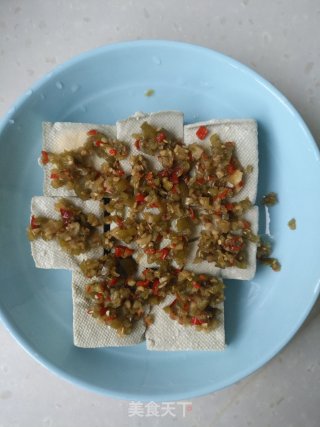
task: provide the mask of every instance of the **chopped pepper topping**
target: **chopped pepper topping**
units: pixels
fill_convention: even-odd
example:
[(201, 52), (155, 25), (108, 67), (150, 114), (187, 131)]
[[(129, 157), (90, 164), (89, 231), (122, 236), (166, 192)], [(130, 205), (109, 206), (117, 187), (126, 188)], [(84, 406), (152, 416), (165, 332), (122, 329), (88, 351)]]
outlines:
[(74, 255), (78, 255), (94, 248), (102, 246), (101, 234), (99, 232), (97, 227), (102, 225), (99, 219), (94, 214), (85, 214), (76, 206), (66, 199), (61, 199), (55, 204), (55, 208), (60, 214), (60, 219), (56, 220), (40, 216), (32, 216), (30, 225), (28, 229), (28, 236), (31, 241), (37, 239), (41, 238), (45, 240), (57, 240), (64, 251)]
[(291, 218), (293, 219), (289, 220), (288, 225), (291, 230), (296, 230), (296, 220), (295, 218)]
[(256, 256), (258, 260), (262, 263), (271, 267), (274, 271), (279, 272), (281, 269), (281, 265), (277, 259), (270, 256), (272, 252), (272, 248), (270, 242), (268, 241), (264, 241), (260, 239), (260, 240), (257, 247), (257, 254)]
[(266, 205), (267, 206), (273, 206), (278, 203), (278, 197), (276, 193), (275, 192), (271, 192), (264, 196), (263, 196), (262, 200), (262, 204)]
[(154, 95), (155, 91), (153, 89), (149, 89), (145, 92), (145, 96), (149, 97)]

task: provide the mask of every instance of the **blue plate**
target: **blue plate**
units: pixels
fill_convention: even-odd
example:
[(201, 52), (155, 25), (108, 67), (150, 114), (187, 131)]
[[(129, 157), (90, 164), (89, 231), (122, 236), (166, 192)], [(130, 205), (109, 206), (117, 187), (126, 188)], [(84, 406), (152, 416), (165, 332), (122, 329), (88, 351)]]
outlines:
[[(290, 104), (276, 89), (254, 72), (234, 60), (213, 51), (192, 45), (163, 41), (139, 41), (108, 46), (84, 54), (55, 69), (21, 97), (3, 120), (0, 130), (0, 191), (2, 203), (0, 213), (1, 259), (1, 315), (4, 323), (22, 346), (41, 363), (64, 378), (90, 389), (120, 398), (147, 400), (171, 400), (188, 398), (212, 392), (234, 383), (259, 368), (274, 356), (294, 335), (308, 314), (319, 293), (320, 274), (319, 247), (320, 178), (319, 153), (314, 141), (300, 116)], [(35, 269), (25, 231), (29, 220), (31, 196), (42, 194), (42, 173), (37, 163), (41, 145), (41, 121), (63, 121), (112, 123), (137, 111), (151, 111), (174, 109), (184, 112), (186, 122), (215, 118), (254, 118), (258, 120), (260, 161), (259, 196), (273, 190), (279, 194), (280, 203), (271, 209), (271, 230), (275, 243), (274, 255), (281, 260), (282, 270), (277, 274), (267, 267), (260, 268), (251, 282), (227, 281), (226, 294), (226, 329), (227, 349), (223, 352), (148, 352), (144, 343), (130, 348), (96, 349), (80, 349), (73, 346), (72, 325), (71, 276), (69, 272)], [(297, 221), (297, 231), (291, 231), (286, 224), (294, 216)], [(144, 97), (145, 90), (155, 89), (154, 96)], [(261, 213), (262, 232), (264, 232), (263, 209)]]

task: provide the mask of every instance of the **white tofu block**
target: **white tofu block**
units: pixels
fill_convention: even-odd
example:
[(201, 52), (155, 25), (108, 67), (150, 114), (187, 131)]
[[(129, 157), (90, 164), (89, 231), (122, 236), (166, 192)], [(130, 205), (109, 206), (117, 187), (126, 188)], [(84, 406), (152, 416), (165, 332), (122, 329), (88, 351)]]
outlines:
[[(96, 248), (77, 256), (68, 254), (61, 247), (56, 240), (46, 241), (40, 238), (31, 242), (31, 247), (32, 255), (34, 259), (36, 267), (47, 269), (58, 269), (79, 270), (79, 264), (84, 260), (91, 258), (103, 256), (103, 248)], [(32, 198), (31, 207), (31, 214), (37, 216), (42, 216), (54, 219), (60, 219), (60, 214), (55, 210), (54, 205), (61, 197), (53, 197), (37, 196)], [(75, 198), (66, 198), (74, 204), (82, 209), (86, 213), (92, 213), (102, 220), (103, 218), (103, 210), (99, 201), (90, 200), (86, 201), (73, 197)], [(103, 226), (99, 227), (102, 234), (103, 230)]]
[[(253, 243), (249, 242), (248, 247), (248, 267), (245, 269), (234, 267), (229, 267), (224, 269), (216, 267), (214, 263), (210, 263), (206, 261), (196, 264), (192, 263), (196, 255), (198, 245), (198, 241), (191, 244), (191, 248), (185, 269), (192, 271), (199, 274), (209, 274), (222, 277), (227, 279), (250, 280), (254, 277), (256, 269), (256, 257), (257, 245)], [(254, 206), (244, 215), (245, 219), (251, 222), (251, 227), (254, 234), (258, 234), (258, 220), (259, 214), (258, 207)]]
[(73, 272), (72, 277), (73, 312), (73, 326), (74, 344), (78, 347), (88, 348), (107, 347), (114, 347), (129, 346), (137, 344), (144, 340), (144, 335), (146, 327), (143, 320), (138, 321), (130, 335), (124, 336), (119, 336), (116, 330), (92, 317), (88, 312), (89, 304), (85, 297), (85, 286), (95, 280), (93, 279), (87, 279), (80, 273)]
[[(251, 119), (245, 120), (226, 119), (224, 120), (213, 120), (186, 125), (184, 128), (184, 141), (186, 145), (197, 143), (205, 148), (209, 149), (210, 145), (210, 137), (214, 134), (218, 134), (222, 142), (233, 141), (236, 145), (236, 153), (241, 163), (244, 168), (249, 165), (253, 165), (253, 172), (247, 175), (245, 185), (241, 191), (232, 199), (238, 201), (248, 197), (253, 204), (255, 203), (257, 191), (258, 177), (258, 138), (257, 125), (256, 121)], [(196, 135), (196, 130), (202, 125), (206, 126), (209, 132), (204, 140), (200, 140)]]
[[(162, 169), (160, 162), (153, 156), (150, 156), (136, 149), (134, 145), (135, 138), (131, 135), (141, 133), (141, 126), (144, 122), (148, 122), (152, 126), (156, 128), (163, 128), (171, 133), (176, 139), (183, 140), (184, 131), (183, 126), (183, 115), (181, 112), (173, 111), (165, 111), (162, 112), (146, 114), (142, 113), (137, 113), (125, 120), (119, 121), (116, 123), (117, 135), (117, 139), (124, 142), (129, 142), (131, 150), (130, 155), (136, 155), (141, 154), (148, 159), (151, 166), (154, 170), (158, 171)], [(130, 173), (131, 167), (128, 161), (124, 159), (121, 164), (126, 173)]]
[[(116, 126), (80, 123), (58, 122), (55, 123), (45, 122), (43, 124), (43, 150), (46, 151), (56, 153), (61, 153), (66, 150), (70, 150), (77, 149), (83, 145), (87, 139), (87, 132), (92, 129), (96, 129), (100, 131), (111, 138), (116, 139)], [(45, 196), (75, 196), (74, 190), (69, 190), (63, 187), (56, 189), (51, 186), (50, 171), (54, 167), (50, 164), (42, 166), (44, 170), (44, 184), (43, 188)], [(94, 166), (99, 169), (104, 160), (95, 156), (94, 160)]]
[[(194, 328), (182, 326), (178, 322), (173, 320), (164, 312), (163, 307), (170, 304), (175, 297), (169, 296), (158, 306), (153, 307), (151, 312), (154, 316), (154, 322), (146, 331), (147, 350), (168, 351), (193, 350), (223, 350), (225, 346), (224, 315), (224, 303), (218, 305), (221, 312), (219, 318), (220, 324), (218, 328), (208, 333), (195, 330)], [(197, 248), (197, 242), (195, 242), (192, 253), (190, 254), (189, 261), (186, 265), (185, 269), (201, 274), (209, 274), (225, 278), (243, 280), (249, 280), (254, 277), (256, 268), (256, 245), (250, 242), (248, 246), (248, 260), (249, 268), (243, 269), (232, 267), (222, 269), (215, 267), (213, 263), (204, 262), (197, 264), (192, 264)], [(253, 207), (244, 217), (252, 223), (252, 232), (257, 233), (258, 229), (258, 207)]]
[(224, 315), (224, 307), (222, 303), (218, 307), (221, 311), (218, 319), (220, 323), (218, 327), (214, 330), (209, 332), (198, 331), (194, 327), (181, 325), (176, 321), (170, 318), (163, 308), (171, 303), (175, 297), (170, 294), (161, 304), (154, 306), (151, 312), (154, 316), (154, 323), (147, 328), (146, 335), (147, 350), (162, 351), (204, 350), (213, 351), (224, 350), (225, 346)]

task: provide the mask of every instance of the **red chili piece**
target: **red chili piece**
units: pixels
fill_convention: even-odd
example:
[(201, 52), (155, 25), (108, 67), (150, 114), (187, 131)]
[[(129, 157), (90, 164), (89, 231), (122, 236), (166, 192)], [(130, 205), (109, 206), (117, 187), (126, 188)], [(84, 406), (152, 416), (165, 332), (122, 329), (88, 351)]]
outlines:
[(184, 303), (182, 307), (184, 311), (188, 312), (190, 307), (190, 305), (187, 301), (186, 303)]
[(59, 174), (55, 173), (51, 173), (50, 178), (53, 179), (59, 179)]
[(149, 255), (150, 254), (154, 254), (156, 253), (156, 249), (152, 248), (148, 248), (144, 250), (145, 253)]
[(179, 171), (175, 171), (171, 174), (170, 179), (170, 181), (174, 184), (178, 184), (179, 182), (179, 174), (178, 176)]
[(115, 256), (117, 257), (121, 257), (123, 256), (125, 247), (123, 246), (117, 246), (119, 247), (115, 247)]
[(120, 227), (124, 226), (123, 225), (123, 219), (117, 216), (116, 215), (115, 220), (116, 224)]
[(130, 256), (134, 253), (134, 250), (126, 247), (124, 253), (124, 258), (126, 258)]
[(158, 288), (160, 283), (159, 279), (155, 279), (155, 280), (152, 287), (152, 293), (155, 295), (159, 294), (158, 293)]
[(165, 260), (168, 256), (170, 252), (170, 248), (166, 247), (158, 251), (159, 255), (160, 253), (160, 258), (163, 260)]
[(172, 302), (169, 306), (171, 307), (175, 306), (175, 305), (177, 302), (177, 298), (173, 301)]
[(109, 281), (108, 285), (109, 283), (109, 286), (114, 286), (118, 283), (118, 279), (117, 278), (113, 278)]
[(192, 220), (193, 220), (197, 217), (196, 216), (194, 211), (190, 206), (188, 210), (189, 212), (189, 214)]
[(229, 194), (229, 190), (227, 189), (225, 189), (215, 197), (218, 199), (223, 199), (227, 198)]
[(197, 131), (196, 134), (196, 135), (200, 140), (204, 140), (208, 134), (209, 131), (208, 131), (207, 127), (203, 126), (200, 126)]
[(204, 322), (196, 317), (192, 317), (191, 320), (191, 324), (194, 325), (200, 325), (204, 323)]
[(47, 152), (45, 151), (41, 151), (41, 161), (43, 165), (47, 164), (49, 161), (49, 157)]
[(151, 270), (148, 268), (146, 268), (142, 273), (143, 276), (146, 276)]
[(99, 132), (95, 129), (92, 129), (88, 131), (87, 134), (88, 136), (92, 136), (97, 134)]
[(159, 170), (158, 175), (161, 177), (168, 177), (170, 175), (170, 171), (168, 169), (164, 169), (160, 171)]
[(158, 233), (158, 235), (156, 239), (157, 242), (161, 242), (163, 239), (163, 237), (161, 233)]
[(156, 140), (158, 143), (162, 143), (166, 138), (166, 137), (165, 133), (162, 132), (158, 134), (157, 133)]
[(60, 213), (63, 220), (64, 225), (66, 225), (70, 223), (74, 215), (72, 211), (68, 210), (69, 209), (60, 208)]
[(232, 160), (227, 166), (227, 171), (228, 175), (232, 175), (236, 170), (236, 168), (232, 162)]
[(145, 202), (145, 197), (142, 193), (138, 193), (135, 197), (136, 202), (142, 203), (140, 202)]
[(154, 177), (152, 171), (148, 171), (150, 172), (146, 173), (145, 178), (146, 182), (147, 180), (148, 185), (152, 186), (154, 183)]
[(30, 222), (31, 229), (35, 229), (40, 227), (40, 226), (38, 223), (37, 225), (36, 218), (33, 214), (31, 218), (31, 224)]
[(101, 307), (99, 312), (100, 316), (104, 316), (106, 314), (106, 310), (108, 310), (104, 307)]
[(108, 152), (109, 154), (109, 155), (113, 156), (117, 155), (117, 150), (112, 148), (111, 149), (110, 148)]
[(226, 202), (225, 207), (228, 211), (232, 211), (234, 209), (234, 205), (231, 203), (227, 203)]
[(135, 251), (125, 246), (120, 246), (122, 245), (115, 247), (115, 257), (120, 257), (125, 258), (131, 256), (134, 252)]
[(136, 286), (147, 287), (149, 285), (150, 281), (149, 280), (146, 280), (142, 281), (138, 281), (136, 282)]
[(201, 185), (205, 184), (206, 181), (204, 177), (201, 177), (197, 179), (196, 182), (197, 184)]
[(138, 139), (134, 142), (135, 147), (136, 147), (139, 151), (141, 147), (141, 141), (142, 140)]

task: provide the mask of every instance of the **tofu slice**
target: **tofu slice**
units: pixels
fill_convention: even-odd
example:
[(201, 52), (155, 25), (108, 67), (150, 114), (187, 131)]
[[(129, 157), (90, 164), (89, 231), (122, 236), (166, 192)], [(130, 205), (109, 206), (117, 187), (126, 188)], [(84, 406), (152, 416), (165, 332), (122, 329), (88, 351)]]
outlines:
[(163, 308), (171, 303), (175, 297), (169, 294), (162, 303), (154, 307), (151, 312), (154, 316), (154, 323), (147, 328), (146, 335), (146, 344), (148, 350), (159, 351), (172, 351), (195, 350), (219, 351), (224, 350), (225, 346), (224, 315), (224, 305), (221, 303), (218, 307), (221, 311), (219, 318), (220, 325), (215, 330), (208, 332), (197, 331), (195, 328), (181, 325), (176, 321), (170, 318)]
[[(218, 328), (208, 333), (195, 330), (191, 327), (186, 327), (173, 320), (164, 312), (163, 307), (170, 304), (173, 301), (174, 297), (170, 295), (159, 305), (153, 307), (151, 312), (154, 316), (154, 323), (146, 330), (146, 342), (148, 350), (161, 351), (174, 351), (191, 350), (214, 351), (223, 350), (225, 346), (224, 315), (224, 303), (218, 306), (221, 311), (219, 318), (220, 324)], [(186, 264), (185, 268), (191, 271), (218, 276), (230, 279), (249, 280), (254, 277), (256, 269), (256, 245), (249, 242), (248, 255), (249, 268), (243, 269), (232, 267), (222, 269), (215, 267), (213, 263), (204, 262), (197, 264), (192, 263), (196, 250), (195, 243), (190, 256), (190, 261)], [(255, 234), (258, 230), (258, 207), (255, 206), (245, 215), (246, 219), (252, 223), (252, 229)]]
[[(197, 350), (223, 350), (225, 345), (224, 318), (224, 305), (220, 303), (219, 308), (221, 311), (219, 319), (220, 323), (218, 328), (208, 333), (195, 330), (191, 327), (186, 327), (173, 320), (164, 312), (163, 307), (170, 304), (174, 298), (173, 296), (168, 296), (163, 303), (152, 308), (151, 312), (154, 316), (154, 322), (146, 331), (147, 350), (164, 351)], [(196, 251), (196, 243), (193, 247), (188, 262), (185, 267), (188, 270), (198, 273), (209, 274), (225, 278), (243, 280), (249, 280), (254, 277), (256, 268), (256, 252), (257, 248), (255, 244), (249, 242), (248, 255), (248, 269), (243, 269), (232, 267), (222, 269), (215, 267), (213, 263), (204, 262), (197, 264), (192, 264)], [(255, 206), (245, 215), (246, 219), (252, 223), (252, 229), (255, 234), (258, 230), (258, 207)]]
[[(132, 135), (134, 134), (141, 133), (141, 126), (144, 122), (148, 122), (151, 125), (157, 128), (164, 128), (178, 139), (182, 140), (184, 135), (183, 120), (183, 113), (176, 111), (165, 111), (161, 112), (147, 114), (143, 113), (137, 113), (125, 120), (121, 120), (116, 123), (117, 135), (118, 140), (130, 143), (131, 155), (137, 155), (142, 153), (134, 147), (135, 139)], [(150, 164), (154, 170), (158, 171), (162, 169), (161, 164), (152, 156), (147, 155), (144, 153), (142, 154), (149, 160)], [(130, 174), (131, 168), (129, 161), (125, 160), (120, 163), (125, 171)]]
[[(224, 120), (212, 120), (205, 122), (194, 123), (184, 126), (184, 141), (186, 145), (197, 143), (209, 150), (210, 144), (210, 136), (217, 133), (223, 142), (232, 141), (236, 143), (236, 149), (237, 155), (241, 163), (244, 168), (249, 165), (253, 165), (253, 172), (247, 175), (246, 183), (241, 192), (232, 199), (238, 201), (248, 197), (254, 205), (257, 193), (258, 175), (258, 139), (257, 122), (251, 119), (245, 120), (226, 119)], [(199, 140), (196, 135), (197, 128), (203, 125), (209, 130), (208, 134), (204, 140)]]
[[(57, 122), (53, 123), (47, 122), (43, 122), (43, 150), (46, 151), (56, 153), (61, 153), (66, 150), (72, 150), (81, 147), (87, 141), (87, 132), (91, 129), (96, 129), (102, 132), (108, 136), (115, 139), (116, 137), (116, 126), (81, 123)], [(74, 190), (69, 190), (63, 187), (56, 189), (51, 186), (50, 172), (52, 168), (51, 164), (41, 166), (44, 168), (44, 181), (43, 190), (45, 196), (75, 196)], [(104, 160), (95, 156), (94, 161), (95, 168), (99, 169)]]
[[(98, 257), (103, 256), (103, 248), (96, 248), (78, 256), (70, 255), (61, 249), (60, 245), (54, 240), (50, 241), (46, 241), (42, 239), (37, 239), (31, 242), (31, 251), (36, 267), (47, 269), (58, 269), (79, 270), (79, 263), (89, 258)], [(32, 198), (31, 207), (31, 214), (37, 216), (42, 216), (49, 217), (53, 219), (59, 219), (60, 215), (54, 208), (55, 203), (61, 198), (59, 197), (53, 197), (37, 196)], [(80, 208), (86, 213), (93, 213), (102, 220), (103, 218), (103, 209), (101, 206), (99, 201), (90, 200), (84, 201), (78, 198), (72, 198), (68, 197), (67, 199)], [(103, 226), (100, 227), (101, 234), (103, 232)]]
[(73, 272), (72, 277), (73, 312), (73, 333), (75, 346), (85, 348), (110, 347), (114, 347), (129, 346), (137, 344), (144, 340), (144, 336), (146, 328), (143, 319), (138, 322), (130, 335), (124, 336), (122, 337), (117, 334), (116, 330), (108, 326), (89, 315), (87, 312), (89, 305), (85, 297), (85, 286), (89, 283), (94, 281), (94, 279), (86, 279), (81, 273)]
[[(224, 349), (225, 345), (224, 316), (224, 303), (218, 306), (221, 311), (219, 318), (220, 324), (218, 328), (208, 333), (195, 330), (191, 327), (186, 327), (173, 320), (164, 312), (163, 308), (173, 302), (174, 296), (169, 295), (161, 304), (152, 308), (151, 312), (154, 316), (154, 323), (146, 330), (146, 339), (147, 349), (157, 351), (208, 350), (215, 351)], [(224, 269), (215, 267), (213, 263), (203, 262), (195, 265), (191, 262), (194, 258), (197, 248), (195, 243), (192, 249), (188, 262), (184, 268), (194, 272), (215, 275), (223, 278), (243, 280), (249, 280), (254, 277), (256, 269), (256, 254), (257, 246), (253, 243), (249, 243), (248, 252), (248, 269), (243, 269), (232, 267)], [(254, 206), (245, 216), (247, 220), (251, 222), (253, 232), (257, 234), (258, 228), (258, 207)]]

